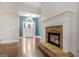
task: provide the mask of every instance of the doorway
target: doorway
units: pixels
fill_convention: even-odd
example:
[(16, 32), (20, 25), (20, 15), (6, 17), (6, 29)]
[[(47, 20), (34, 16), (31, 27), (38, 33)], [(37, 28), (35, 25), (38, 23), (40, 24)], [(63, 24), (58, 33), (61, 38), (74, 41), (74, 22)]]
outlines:
[(19, 16), (19, 37), (33, 37), (39, 35), (39, 30), (38, 21), (40, 16), (39, 16), (35, 14), (25, 14), (27, 15), (23, 15)]
[(35, 35), (35, 22), (34, 22), (32, 17), (30, 16), (26, 18), (24, 22), (23, 20), (23, 37), (34, 37)]

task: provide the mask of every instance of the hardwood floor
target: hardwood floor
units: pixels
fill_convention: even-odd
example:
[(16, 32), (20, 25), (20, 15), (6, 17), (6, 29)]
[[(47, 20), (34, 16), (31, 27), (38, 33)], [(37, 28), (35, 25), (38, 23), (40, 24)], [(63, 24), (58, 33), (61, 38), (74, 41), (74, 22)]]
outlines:
[(22, 38), (24, 39), (20, 39), (20, 47), (21, 45), (20, 50), (20, 56), (29, 57), (44, 57), (44, 56), (40, 51), (38, 47), (36, 45), (36, 39), (34, 38)]
[(0, 57), (17, 57), (19, 52), (18, 53), (19, 45), (18, 47), (18, 42), (13, 42), (9, 43), (1, 43), (0, 46)]
[(19, 39), (19, 41), (18, 42), (8, 43), (4, 43), (0, 44), (0, 57), (6, 57), (4, 56), (9, 57), (44, 57), (44, 56), (40, 51), (38, 47), (36, 45), (36, 39), (34, 38), (22, 38), (24, 39)]

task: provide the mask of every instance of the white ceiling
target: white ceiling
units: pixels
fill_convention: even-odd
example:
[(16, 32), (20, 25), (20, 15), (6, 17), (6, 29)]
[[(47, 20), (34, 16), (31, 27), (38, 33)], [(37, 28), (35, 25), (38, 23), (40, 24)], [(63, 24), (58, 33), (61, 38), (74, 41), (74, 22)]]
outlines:
[(41, 8), (41, 2), (0, 2), (0, 12), (5, 12), (3, 11), (8, 12), (15, 12), (15, 13), (19, 12), (23, 12), (26, 13), (24, 12), (35, 13), (40, 14)]
[(27, 5), (33, 8), (41, 9), (41, 2), (22, 2), (22, 4)]
[(27, 6), (32, 8), (41, 9), (41, 3), (43, 2), (0, 2), (0, 5), (4, 5), (5, 7), (5, 4), (9, 5), (13, 5), (18, 6), (16, 5), (21, 6)]

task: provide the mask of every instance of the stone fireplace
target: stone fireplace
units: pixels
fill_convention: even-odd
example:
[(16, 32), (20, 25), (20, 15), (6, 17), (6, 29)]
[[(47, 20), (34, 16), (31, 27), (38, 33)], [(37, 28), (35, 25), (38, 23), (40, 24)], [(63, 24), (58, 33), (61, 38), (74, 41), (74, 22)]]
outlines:
[(59, 26), (50, 26), (45, 28), (46, 36), (45, 34), (46, 39), (46, 42), (50, 43), (62, 49), (63, 49), (63, 26), (61, 25), (57, 25)]

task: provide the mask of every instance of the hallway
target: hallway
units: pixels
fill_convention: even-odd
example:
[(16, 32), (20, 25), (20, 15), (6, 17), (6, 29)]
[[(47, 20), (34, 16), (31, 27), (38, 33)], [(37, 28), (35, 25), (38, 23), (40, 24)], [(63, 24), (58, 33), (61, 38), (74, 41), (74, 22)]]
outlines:
[(20, 53), (20, 56), (23, 57), (44, 57), (44, 56), (40, 51), (38, 47), (36, 46), (36, 42), (35, 38), (22, 38), (24, 39), (20, 39), (20, 51), (19, 49)]

